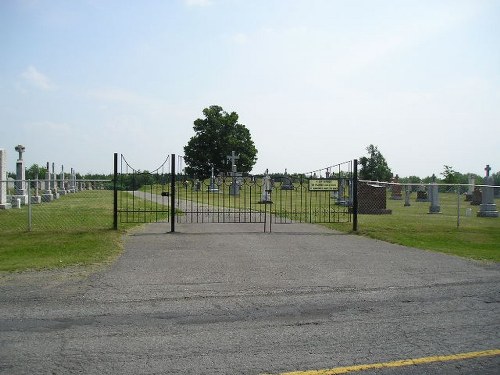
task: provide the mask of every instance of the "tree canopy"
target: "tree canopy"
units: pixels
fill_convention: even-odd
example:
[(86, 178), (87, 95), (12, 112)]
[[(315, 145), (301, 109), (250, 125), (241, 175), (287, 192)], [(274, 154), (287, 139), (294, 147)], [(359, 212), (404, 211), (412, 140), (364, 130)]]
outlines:
[(392, 173), (385, 159), (381, 153), (376, 146), (370, 144), (366, 149), (369, 155), (369, 157), (364, 156), (359, 159), (360, 161), (361, 169), (359, 173), (360, 175), (360, 179), (366, 180), (377, 181), (388, 181), (392, 178)]
[(192, 137), (184, 148), (184, 156), (186, 164), (186, 173), (201, 178), (210, 177), (212, 165), (214, 167), (215, 173), (231, 171), (231, 165), (227, 163), (227, 157), (233, 150), (240, 157), (236, 162), (238, 172), (250, 172), (257, 160), (257, 150), (251, 137), (250, 131), (242, 124), (238, 123), (239, 116), (236, 112), (226, 113), (221, 106), (214, 105), (203, 109), (204, 119), (197, 118), (194, 122), (194, 127), (195, 135)]

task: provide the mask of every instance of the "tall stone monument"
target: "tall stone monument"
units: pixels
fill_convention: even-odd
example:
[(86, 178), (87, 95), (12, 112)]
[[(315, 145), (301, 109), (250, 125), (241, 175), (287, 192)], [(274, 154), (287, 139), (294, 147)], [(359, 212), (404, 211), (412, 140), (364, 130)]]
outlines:
[(436, 182), (436, 177), (433, 173), (431, 185), (430, 183), (429, 187), (429, 191), (430, 195), (429, 198), (431, 203), (429, 207), (429, 214), (436, 214), (441, 213), (440, 208), (439, 199), (439, 195), (438, 186)]
[(19, 153), (19, 157), (16, 163), (16, 174), (15, 191), (15, 195), (12, 196), (12, 202), (16, 202), (16, 205), (19, 200), (22, 206), (28, 203), (28, 197), (26, 188), (25, 173), (25, 169), (23, 157), (22, 155), (25, 151), (25, 146), (21, 145), (16, 145), (15, 150)]
[(482, 187), (482, 202), (480, 206), (480, 209), (477, 214), (478, 217), (500, 217), (494, 200), (494, 187), (493, 189), (494, 182), (493, 178), (490, 174), (491, 167), (488, 164), (485, 169), (486, 173), (486, 177), (484, 182), (485, 186)]
[(46, 174), (45, 178), (44, 187), (44, 192), (42, 195), (42, 202), (48, 202), (53, 201), (54, 197), (51, 190), (51, 175), (49, 166), (49, 162), (47, 162)]
[(272, 189), (272, 182), (270, 177), (268, 173), (268, 169), (267, 168), (264, 176), (262, 180), (262, 190), (261, 199), (260, 203), (272, 203), (271, 197)]
[(6, 159), (6, 149), (0, 149), (0, 209), (8, 209), (12, 207), (10, 202), (7, 202), (7, 182)]
[(232, 178), (232, 182), (230, 188), (230, 195), (236, 196), (240, 194), (240, 187), (239, 180), (238, 178), (242, 176), (242, 173), (238, 172), (237, 171), (236, 160), (238, 160), (240, 155), (236, 155), (235, 151), (232, 151), (232, 154), (227, 156), (227, 158), (231, 163), (231, 170), (230, 175)]

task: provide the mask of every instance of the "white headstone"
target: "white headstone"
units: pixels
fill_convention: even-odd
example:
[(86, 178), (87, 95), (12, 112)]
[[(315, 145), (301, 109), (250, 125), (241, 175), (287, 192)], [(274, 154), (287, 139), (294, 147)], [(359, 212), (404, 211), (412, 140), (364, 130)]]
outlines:
[(6, 159), (6, 150), (2, 149), (0, 149), (0, 209), (7, 209), (11, 208), (11, 203), (7, 203), (7, 182)]

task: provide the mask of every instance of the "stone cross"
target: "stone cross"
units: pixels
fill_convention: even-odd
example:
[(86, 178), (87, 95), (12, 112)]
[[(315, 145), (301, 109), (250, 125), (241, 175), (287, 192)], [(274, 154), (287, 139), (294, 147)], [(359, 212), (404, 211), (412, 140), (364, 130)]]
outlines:
[(232, 154), (227, 156), (227, 159), (231, 161), (232, 168), (232, 172), (235, 173), (237, 171), (236, 164), (236, 160), (238, 160), (240, 158), (239, 155), (236, 155), (235, 151), (232, 151)]
[(22, 153), (25, 152), (25, 146), (21, 145), (17, 145), (15, 148), (15, 150), (19, 153), (19, 157), (18, 160), (22, 160)]
[(486, 173), (486, 177), (489, 177), (491, 168), (489, 165), (486, 165), (485, 169)]

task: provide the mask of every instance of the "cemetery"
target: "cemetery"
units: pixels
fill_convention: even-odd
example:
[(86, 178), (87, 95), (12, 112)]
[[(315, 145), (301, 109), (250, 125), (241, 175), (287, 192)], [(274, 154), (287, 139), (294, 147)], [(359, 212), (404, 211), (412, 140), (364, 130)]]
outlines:
[[(228, 157), (228, 173), (215, 173), (213, 168), (208, 178), (194, 179), (177, 172), (176, 199), (181, 203), (176, 210), (176, 220), (180, 223), (211, 217), (212, 222), (229, 222), (235, 220), (257, 222), (272, 219), (274, 224), (287, 224), (295, 222), (323, 223), (335, 230), (352, 231), (353, 200), (352, 183), (342, 172), (318, 171), (307, 174), (271, 173), (267, 171), (259, 175), (242, 174), (235, 165), (239, 154), (231, 153)], [(372, 237), (423, 248), (427, 247), (447, 252), (452, 246), (458, 254), (485, 259), (495, 257), (487, 249), (482, 251), (469, 243), (477, 241), (475, 233), (498, 232), (498, 198), (495, 190), (483, 184), (465, 185), (460, 189), (434, 181), (427, 183), (400, 183), (395, 177), (390, 183), (368, 183), (361, 181), (358, 186), (359, 233)], [(6, 179), (6, 150), (0, 150), (0, 171), (3, 177), (0, 192), (0, 228), (3, 233), (31, 230), (64, 231), (93, 230), (97, 227), (110, 229), (113, 222), (112, 192), (108, 181), (87, 181), (76, 178), (77, 172), (71, 167), (67, 173), (63, 165), (59, 168), (53, 163), (47, 163), (45, 177), (32, 181), (26, 181), (23, 175), (26, 147), (18, 144), (16, 151), (16, 179)], [(166, 169), (160, 184), (154, 184), (155, 179), (140, 185), (133, 183), (119, 188), (124, 198), (119, 199), (119, 229), (125, 229), (140, 223), (170, 220), (170, 196)], [(427, 245), (422, 237), (434, 237), (447, 240)], [(491, 167), (487, 166), (485, 182), (489, 181)], [(134, 192), (134, 186), (146, 194), (141, 196)], [(215, 212), (219, 215), (216, 221), (212, 218)], [(28, 212), (32, 217), (28, 227)], [(90, 203), (102, 202), (95, 207)], [(459, 232), (449, 231), (459, 227)]]

